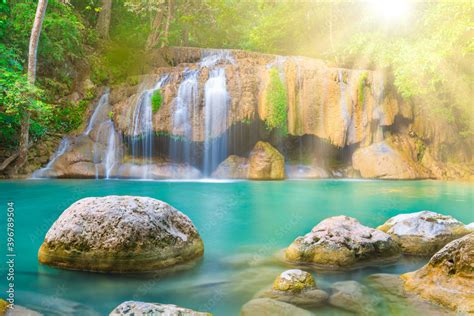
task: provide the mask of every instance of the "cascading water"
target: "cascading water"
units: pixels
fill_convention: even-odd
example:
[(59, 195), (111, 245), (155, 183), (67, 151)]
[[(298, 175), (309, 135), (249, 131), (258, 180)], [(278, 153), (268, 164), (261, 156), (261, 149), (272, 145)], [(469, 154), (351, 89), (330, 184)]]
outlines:
[[(343, 120), (344, 128), (343, 130), (347, 133), (348, 129), (351, 119), (348, 109), (346, 93), (346, 86), (343, 80), (343, 73), (341, 69), (339, 69), (338, 72), (338, 78), (340, 90), (340, 103), (342, 116)], [(344, 141), (345, 143), (347, 140), (347, 135)]]
[(47, 165), (45, 167), (35, 171), (32, 175), (32, 178), (39, 178), (48, 177), (48, 173), (52, 171), (52, 167), (58, 158), (64, 154), (67, 150), (69, 147), (70, 143), (69, 138), (65, 137), (61, 140), (61, 141), (58, 148), (51, 158)]
[(177, 96), (175, 100), (174, 110), (172, 116), (172, 135), (182, 135), (185, 141), (179, 141), (175, 139), (170, 141), (170, 156), (173, 161), (177, 161), (181, 160), (189, 164), (192, 162), (192, 140), (193, 124), (194, 118), (198, 110), (199, 101), (198, 100), (198, 80), (199, 70), (191, 70), (184, 73), (184, 79), (179, 86)]
[(106, 90), (99, 100), (99, 101), (90, 119), (87, 127), (85, 131), (84, 130), (84, 135), (89, 135), (89, 134), (93, 129), (96, 124), (103, 121), (106, 117), (103, 116), (108, 114), (104, 112), (104, 108), (108, 107), (109, 103), (109, 98), (110, 90), (107, 88)]
[(203, 50), (202, 51), (202, 57), (200, 62), (199, 63), (200, 66), (209, 68), (212, 67), (221, 62), (223, 62), (231, 64), (235, 64), (235, 60), (232, 55), (232, 54), (229, 50), (209, 49), (205, 49)]
[(227, 157), (227, 136), (226, 132), (229, 109), (229, 99), (226, 86), (225, 68), (218, 68), (212, 70), (205, 85), (205, 131), (204, 154), (204, 160), (203, 171), (206, 176), (209, 176), (219, 163)]
[(106, 179), (109, 179), (112, 171), (117, 165), (120, 162), (118, 149), (119, 141), (117, 133), (116, 133), (113, 121), (109, 120), (107, 123), (109, 124), (109, 134), (107, 142), (107, 149), (105, 154), (104, 169), (104, 174)]
[(121, 162), (121, 146), (120, 135), (116, 132), (113, 120), (109, 119), (101, 123), (100, 123), (97, 134), (97, 139), (94, 145), (94, 161), (96, 169), (96, 179), (100, 178), (100, 167), (103, 167), (103, 175), (105, 179), (110, 179), (115, 168), (117, 168)]
[[(162, 87), (169, 77), (166, 75), (160, 78), (153, 88), (142, 92), (139, 98), (133, 114), (131, 129), (131, 135), (132, 163), (137, 163), (137, 157), (142, 157), (141, 163), (147, 166), (151, 164), (153, 159), (153, 123), (152, 98), (154, 93)], [(143, 178), (149, 178), (149, 168), (145, 166), (144, 171)]]
[(373, 118), (379, 121), (375, 131), (373, 133), (373, 142), (378, 142), (383, 140), (383, 131), (382, 126), (384, 118), (385, 113), (384, 113), (382, 105), (384, 97), (384, 78), (382, 73), (374, 73), (372, 83), (372, 92), (375, 97), (376, 101), (376, 105), (373, 111)]

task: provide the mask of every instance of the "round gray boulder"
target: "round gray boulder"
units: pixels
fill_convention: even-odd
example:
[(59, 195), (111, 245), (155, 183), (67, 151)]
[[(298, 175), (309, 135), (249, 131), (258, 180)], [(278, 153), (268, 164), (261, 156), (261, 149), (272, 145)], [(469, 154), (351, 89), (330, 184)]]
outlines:
[(41, 263), (61, 268), (79, 270), (126, 273), (151, 271), (168, 267), (187, 262), (202, 256), (204, 251), (203, 241), (190, 219), (185, 215), (166, 203), (152, 198), (132, 196), (107, 196), (85, 198), (78, 201), (65, 210), (48, 231), (39, 252), (38, 256)]

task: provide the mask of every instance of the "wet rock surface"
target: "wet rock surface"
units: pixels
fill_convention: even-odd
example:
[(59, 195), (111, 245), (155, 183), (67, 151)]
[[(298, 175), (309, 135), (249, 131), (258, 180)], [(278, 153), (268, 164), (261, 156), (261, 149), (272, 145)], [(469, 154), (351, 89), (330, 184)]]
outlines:
[(428, 300), (445, 306), (460, 313), (474, 313), (474, 292), (473, 288), (474, 272), (474, 232), (455, 240), (449, 243), (436, 253), (425, 266), (416, 271), (404, 274), (401, 276), (404, 281), (405, 290), (415, 293)]
[(352, 164), (354, 169), (360, 172), (361, 176), (365, 178), (394, 179), (416, 179), (422, 177), (417, 171), (413, 164), (387, 142), (379, 142), (366, 147), (361, 148), (355, 151), (352, 157)]
[(249, 156), (249, 161), (248, 178), (255, 180), (281, 180), (285, 178), (285, 166), (284, 157), (272, 146), (268, 143), (260, 141), (255, 145)]
[(374, 295), (369, 288), (355, 281), (342, 281), (331, 284), (332, 295), (329, 298), (329, 303), (334, 306), (353, 312), (359, 315), (377, 315), (382, 303), (381, 299)]
[(118, 306), (111, 312), (109, 316), (126, 316), (124, 315), (133, 316), (145, 315), (168, 316), (212, 316), (212, 314), (204, 312), (200, 312), (170, 304), (149, 303), (145, 302), (133, 301), (127, 301), (122, 303)]
[(388, 220), (382, 225), (377, 228), (389, 234), (400, 244), (403, 253), (413, 255), (421, 255), (428, 256), (432, 255), (448, 243), (465, 235), (471, 232), (464, 224), (452, 217), (429, 211), (423, 211), (414, 213), (396, 215)]
[(249, 162), (247, 158), (241, 157), (234, 155), (230, 155), (227, 159), (220, 163), (216, 170), (213, 172), (212, 177), (217, 178), (226, 179), (246, 179), (248, 176), (248, 171), (249, 167), (248, 164)]
[(291, 269), (293, 270), (288, 270), (280, 274), (275, 280), (271, 289), (262, 291), (255, 296), (258, 298), (269, 298), (299, 306), (308, 307), (323, 306), (329, 296), (325, 291), (318, 289), (314, 280), (310, 273), (297, 269)]
[(152, 271), (187, 262), (202, 256), (204, 250), (203, 243), (195, 227), (189, 218), (171, 206), (161, 201), (145, 197), (123, 196), (105, 196), (107, 197), (81, 199), (65, 210), (48, 231), (38, 254), (39, 261), (44, 264), (67, 269), (124, 273), (129, 272)]
[(281, 302), (280, 301), (268, 298), (258, 298), (252, 300), (248, 302), (242, 307), (241, 312), (241, 316), (309, 316), (313, 315), (311, 312), (287, 303)]
[(285, 251), (285, 259), (293, 263), (299, 263), (314, 264), (316, 267), (330, 269), (347, 268), (376, 262), (389, 261), (398, 258), (400, 253), (400, 249), (397, 243), (387, 234), (379, 230), (364, 226), (355, 219), (347, 216), (335, 216), (324, 220), (314, 227), (311, 232), (303, 236), (298, 237)]

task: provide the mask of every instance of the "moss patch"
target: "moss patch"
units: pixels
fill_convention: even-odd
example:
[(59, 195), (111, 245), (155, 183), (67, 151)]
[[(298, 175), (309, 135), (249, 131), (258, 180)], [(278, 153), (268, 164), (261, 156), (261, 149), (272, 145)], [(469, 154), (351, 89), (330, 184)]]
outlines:
[(268, 129), (272, 129), (276, 128), (285, 136), (288, 132), (287, 124), (288, 106), (288, 100), (286, 87), (280, 77), (278, 69), (274, 68), (271, 68), (270, 73), (270, 82), (268, 90), (267, 98), (269, 107), (268, 114), (265, 120), (266, 125)]
[(152, 103), (152, 112), (155, 113), (161, 108), (162, 102), (162, 98), (161, 91), (158, 89), (153, 93), (151, 101)]

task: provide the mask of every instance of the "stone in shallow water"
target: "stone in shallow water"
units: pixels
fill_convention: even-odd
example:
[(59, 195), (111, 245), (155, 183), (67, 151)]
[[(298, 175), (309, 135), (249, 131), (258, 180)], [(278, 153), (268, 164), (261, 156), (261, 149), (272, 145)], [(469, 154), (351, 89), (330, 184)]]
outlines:
[(149, 303), (145, 302), (133, 301), (127, 301), (122, 303), (113, 310), (110, 314), (110, 316), (120, 316), (124, 315), (135, 316), (143, 316), (147, 315), (160, 316), (209, 316), (213, 315), (209, 313), (199, 312), (169, 304)]
[(397, 259), (400, 253), (400, 248), (390, 235), (378, 230), (364, 226), (355, 219), (347, 216), (335, 216), (324, 220), (314, 227), (310, 233), (296, 239), (285, 251), (285, 259), (291, 262), (314, 264), (321, 268), (347, 268), (364, 264), (383, 261), (387, 261)]
[(317, 288), (314, 279), (310, 273), (297, 269), (291, 269), (293, 270), (288, 270), (280, 274), (275, 280), (271, 289), (262, 291), (255, 296), (258, 298), (269, 298), (299, 306), (306, 306), (311, 307), (324, 305), (328, 297), (327, 293)]
[(289, 179), (312, 179), (329, 178), (329, 175), (327, 171), (323, 168), (318, 166), (306, 165), (288, 165), (286, 169), (287, 174)]
[(365, 178), (396, 179), (410, 179), (423, 178), (414, 166), (412, 162), (410, 161), (385, 141), (383, 141), (369, 146), (357, 149), (352, 156), (352, 164), (354, 169), (360, 172), (361, 176)]
[(38, 254), (39, 262), (61, 268), (91, 271), (116, 272), (122, 273), (151, 271), (168, 267), (183, 263), (202, 256), (204, 249), (202, 239), (190, 219), (185, 215), (166, 203), (152, 198), (129, 196), (108, 196), (104, 197), (92, 197), (79, 200), (64, 211), (48, 232)]
[(267, 298), (258, 298), (252, 300), (248, 302), (242, 307), (241, 312), (241, 316), (310, 316), (313, 314), (308, 311), (295, 306), (294, 305)]
[(259, 141), (252, 150), (249, 156), (249, 163), (248, 178), (255, 180), (281, 180), (285, 178), (285, 163), (284, 158), (281, 153), (270, 144), (266, 142)]
[(429, 211), (415, 212), (417, 213), (400, 214), (391, 218), (377, 228), (389, 234), (400, 244), (403, 253), (414, 255), (432, 255), (448, 243), (469, 233), (470, 231), (464, 224), (452, 217)]
[(213, 172), (212, 177), (216, 178), (229, 179), (246, 179), (248, 176), (248, 159), (244, 157), (240, 157), (235, 155), (230, 155), (227, 159), (220, 163), (216, 170)]
[(441, 304), (460, 313), (474, 313), (474, 233), (471, 233), (461, 238), (452, 241), (436, 253), (425, 266), (416, 271), (404, 274), (400, 277), (405, 281), (405, 290), (419, 294), (422, 297), (436, 303)]
[(453, 315), (455, 314), (441, 306), (430, 302), (423, 299), (417, 295), (406, 292), (403, 285), (403, 281), (399, 275), (379, 273), (368, 276), (368, 284), (372, 293), (376, 292), (381, 297), (383, 301), (382, 309), (379, 310), (379, 314), (404, 315)]
[(37, 312), (26, 308), (15, 304), (13, 309), (9, 307), (9, 303), (2, 299), (0, 299), (0, 315), (9, 316), (41, 316), (43, 315)]
[(280, 274), (276, 279), (273, 284), (272, 289), (278, 291), (299, 292), (316, 287), (316, 284), (311, 274), (307, 272), (297, 269), (291, 269), (293, 270), (288, 270)]
[(365, 286), (355, 281), (345, 281), (337, 282), (331, 285), (332, 294), (329, 298), (329, 303), (334, 306), (362, 315), (377, 315), (377, 307), (381, 304), (381, 300), (376, 296)]

